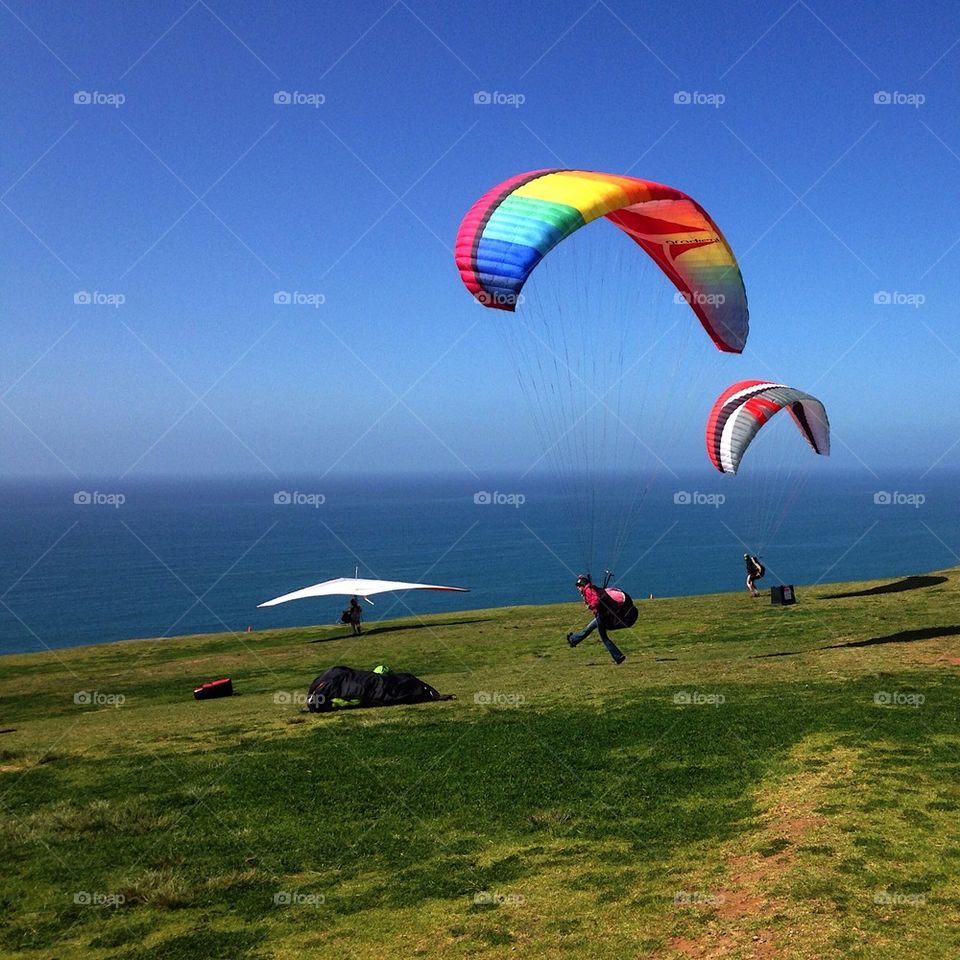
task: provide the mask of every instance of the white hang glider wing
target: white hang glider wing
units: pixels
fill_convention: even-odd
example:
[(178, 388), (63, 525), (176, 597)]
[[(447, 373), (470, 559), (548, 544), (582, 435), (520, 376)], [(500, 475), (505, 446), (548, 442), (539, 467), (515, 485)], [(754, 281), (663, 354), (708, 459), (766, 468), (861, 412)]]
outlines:
[(406, 590), (428, 590), (450, 592), (469, 592), (467, 588), (417, 583), (359, 578), (336, 578), (298, 590), (259, 604), (258, 607), (268, 607), (294, 600), (306, 598), (338, 595), (357, 596), (367, 599), (371, 596), (379, 593)]

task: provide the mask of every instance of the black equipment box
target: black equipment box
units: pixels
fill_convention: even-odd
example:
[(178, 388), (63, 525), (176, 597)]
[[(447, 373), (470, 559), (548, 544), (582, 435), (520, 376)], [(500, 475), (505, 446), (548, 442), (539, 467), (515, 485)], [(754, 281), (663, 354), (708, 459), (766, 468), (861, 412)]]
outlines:
[(782, 585), (780, 586), (775, 586), (771, 588), (771, 603), (774, 605), (791, 605), (795, 603), (796, 599), (793, 585)]

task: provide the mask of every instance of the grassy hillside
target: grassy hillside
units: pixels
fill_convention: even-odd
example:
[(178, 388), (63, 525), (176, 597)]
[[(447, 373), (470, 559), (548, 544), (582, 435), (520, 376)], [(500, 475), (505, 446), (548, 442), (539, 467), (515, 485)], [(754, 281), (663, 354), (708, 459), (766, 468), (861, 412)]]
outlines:
[[(571, 651), (564, 635), (586, 618), (572, 605), (491, 610), (382, 624), (357, 640), (332, 627), (135, 642), (0, 659), (0, 917), (0, 955), (32, 958), (384, 958), (431, 957), (884, 958), (960, 956), (960, 834), (957, 824), (960, 801), (960, 570), (903, 581), (801, 589), (797, 607), (779, 609), (743, 594), (644, 601), (639, 628), (616, 636), (629, 660), (616, 668), (593, 638)], [(314, 717), (300, 711), (311, 678), (335, 662), (370, 668), (380, 662), (418, 674), (457, 701)], [(198, 704), (190, 698), (195, 683), (223, 675), (233, 676), (238, 697)]]

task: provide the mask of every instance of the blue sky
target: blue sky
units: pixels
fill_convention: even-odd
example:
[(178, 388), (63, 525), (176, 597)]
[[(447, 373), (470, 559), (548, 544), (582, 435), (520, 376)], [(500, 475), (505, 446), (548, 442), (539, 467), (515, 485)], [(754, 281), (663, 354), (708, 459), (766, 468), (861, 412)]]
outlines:
[[(692, 193), (712, 213), (739, 255), (750, 299), (752, 330), (747, 350), (724, 378), (704, 382), (704, 397), (743, 377), (778, 377), (823, 397), (835, 428), (835, 464), (857, 470), (943, 470), (960, 465), (955, 334), (960, 231), (954, 214), (960, 165), (960, 8), (954, 3), (647, 3), (589, 2), (453, 4), (415, 0), (351, 3), (11, 3), (0, 9), (3, 151), (0, 157), (0, 251), (5, 267), (0, 297), (0, 470), (3, 474), (102, 475), (239, 472), (278, 476), (305, 471), (501, 469), (527, 465), (532, 434), (500, 339), (461, 285), (450, 253), (459, 218), (478, 194), (513, 173), (557, 164), (658, 179)], [(674, 446), (677, 469), (702, 464), (699, 423)], [(510, 95), (522, 105), (473, 103), (478, 90)], [(319, 304), (274, 305), (279, 290), (298, 291)], [(680, 91), (710, 95), (721, 105), (675, 103)], [(304, 104), (275, 104), (276, 91), (304, 94)], [(74, 304), (79, 291), (96, 292), (104, 303)], [(81, 90), (100, 102), (74, 103)]]

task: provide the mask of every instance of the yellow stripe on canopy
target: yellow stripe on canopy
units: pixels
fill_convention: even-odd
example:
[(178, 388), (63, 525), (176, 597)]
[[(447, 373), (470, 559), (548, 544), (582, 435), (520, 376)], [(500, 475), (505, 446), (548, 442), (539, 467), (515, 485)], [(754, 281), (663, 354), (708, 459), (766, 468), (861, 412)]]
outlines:
[(564, 204), (579, 209), (586, 223), (613, 210), (621, 208), (631, 202), (631, 196), (618, 183), (582, 177), (576, 174), (555, 173), (531, 181), (516, 189), (512, 194), (519, 197), (523, 196), (545, 201)]

